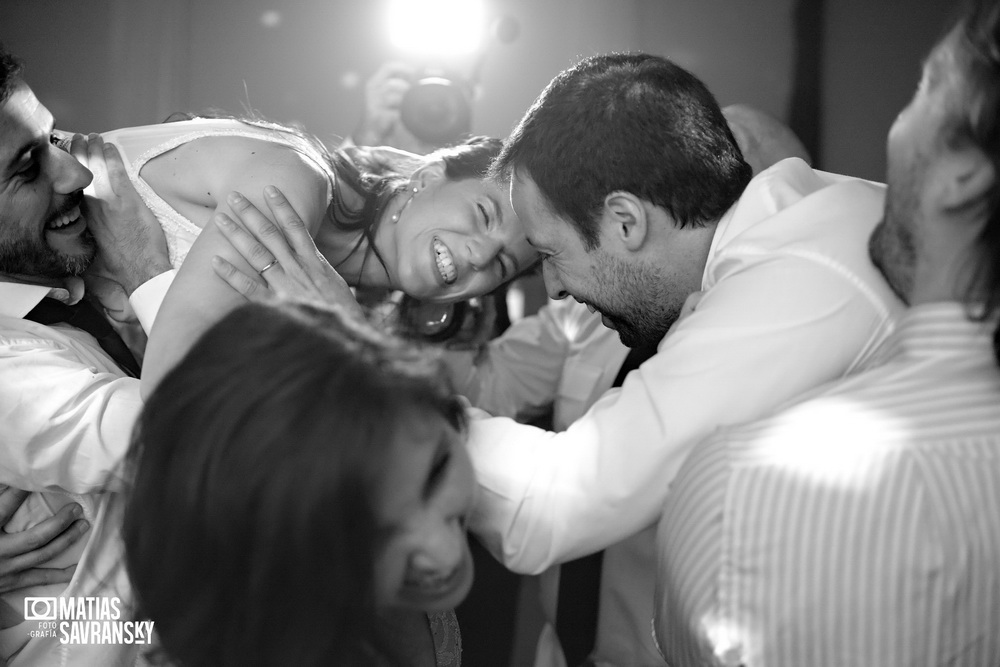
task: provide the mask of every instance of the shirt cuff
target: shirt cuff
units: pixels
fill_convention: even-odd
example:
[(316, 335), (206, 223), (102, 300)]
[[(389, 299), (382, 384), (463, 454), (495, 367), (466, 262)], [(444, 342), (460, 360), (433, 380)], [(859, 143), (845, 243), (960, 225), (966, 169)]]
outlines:
[(162, 273), (147, 281), (134, 290), (129, 301), (144, 331), (148, 335), (151, 330), (160, 306), (176, 274), (176, 270), (172, 269)]

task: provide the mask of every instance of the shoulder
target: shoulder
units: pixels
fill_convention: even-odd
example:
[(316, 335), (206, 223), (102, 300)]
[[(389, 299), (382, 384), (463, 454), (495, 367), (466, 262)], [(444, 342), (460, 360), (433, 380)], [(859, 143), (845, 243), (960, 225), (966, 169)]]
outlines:
[(224, 202), (229, 192), (236, 190), (256, 200), (266, 185), (275, 185), (282, 191), (305, 220), (319, 215), (325, 210), (329, 195), (329, 176), (322, 166), (295, 147), (294, 143), (282, 143), (277, 132), (261, 131), (252, 135), (216, 135), (199, 137), (155, 158), (146, 164), (141, 175), (159, 195), (170, 202), (182, 202), (214, 209)]

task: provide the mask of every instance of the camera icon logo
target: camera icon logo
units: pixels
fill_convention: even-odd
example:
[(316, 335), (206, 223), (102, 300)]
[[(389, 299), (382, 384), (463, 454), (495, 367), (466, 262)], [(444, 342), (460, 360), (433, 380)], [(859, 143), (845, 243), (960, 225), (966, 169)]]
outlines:
[(58, 606), (56, 597), (25, 597), (24, 602), (24, 619), (27, 621), (48, 621), (57, 619)]

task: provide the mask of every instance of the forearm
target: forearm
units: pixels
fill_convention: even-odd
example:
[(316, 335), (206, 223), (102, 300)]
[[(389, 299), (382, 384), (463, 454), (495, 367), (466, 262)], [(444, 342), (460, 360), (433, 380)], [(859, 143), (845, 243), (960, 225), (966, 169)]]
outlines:
[(459, 377), (458, 391), (465, 394), (472, 404), (496, 416), (517, 417), (529, 411), (535, 411), (552, 404), (566, 363), (570, 345), (570, 340), (562, 321), (553, 315), (553, 309), (547, 306), (537, 314), (516, 322), (501, 336), (489, 342), (477, 356), (471, 370), (466, 367), (465, 377)]
[(73, 493), (86, 493), (102, 490), (120, 490), (122, 486), (122, 462), (129, 448), (134, 424), (142, 408), (138, 381), (100, 367), (101, 359), (81, 359), (64, 345), (51, 341), (37, 342), (20, 338), (0, 342), (0, 421), (4, 430), (0, 442), (0, 483), (28, 490), (63, 490)]

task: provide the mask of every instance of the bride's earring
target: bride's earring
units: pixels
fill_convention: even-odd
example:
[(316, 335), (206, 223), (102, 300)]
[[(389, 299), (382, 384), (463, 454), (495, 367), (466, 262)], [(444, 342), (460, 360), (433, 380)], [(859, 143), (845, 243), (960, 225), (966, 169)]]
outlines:
[(391, 223), (397, 223), (402, 213), (413, 199), (419, 191), (417, 186), (412, 187), (410, 196), (397, 212), (390, 216)]

